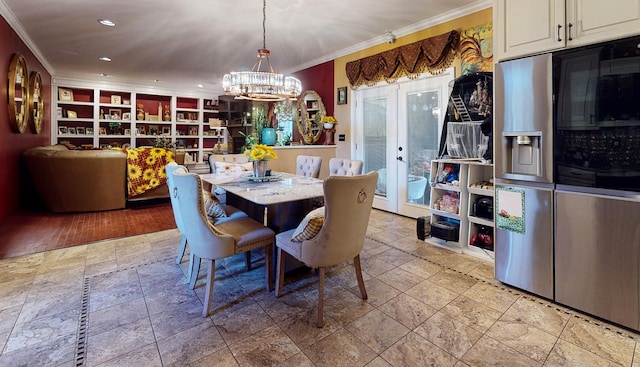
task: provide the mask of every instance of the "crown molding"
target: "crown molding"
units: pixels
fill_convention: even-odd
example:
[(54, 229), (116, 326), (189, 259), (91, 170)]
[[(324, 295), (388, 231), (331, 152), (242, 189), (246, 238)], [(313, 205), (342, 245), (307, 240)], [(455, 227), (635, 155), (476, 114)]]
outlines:
[(42, 54), (40, 50), (30, 38), (20, 22), (18, 20), (12, 10), (8, 6), (4, 0), (0, 0), (0, 14), (7, 22), (13, 30), (19, 37), (43, 66), (47, 71), (50, 75), (54, 75), (55, 71), (53, 68)]

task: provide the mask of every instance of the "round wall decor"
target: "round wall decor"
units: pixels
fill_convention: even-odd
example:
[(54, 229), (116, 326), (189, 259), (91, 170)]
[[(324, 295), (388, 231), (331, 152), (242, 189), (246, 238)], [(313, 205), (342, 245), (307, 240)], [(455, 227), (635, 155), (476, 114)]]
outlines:
[(9, 121), (12, 128), (16, 133), (22, 133), (26, 130), (27, 124), (28, 111), (27, 106), (29, 98), (28, 90), (27, 67), (25, 58), (17, 52), (13, 57), (10, 64), (8, 79), (8, 103)]
[(44, 101), (42, 93), (42, 79), (39, 72), (32, 72), (29, 79), (29, 98), (28, 107), (30, 114), (29, 120), (32, 129), (37, 135), (41, 132), (44, 114)]

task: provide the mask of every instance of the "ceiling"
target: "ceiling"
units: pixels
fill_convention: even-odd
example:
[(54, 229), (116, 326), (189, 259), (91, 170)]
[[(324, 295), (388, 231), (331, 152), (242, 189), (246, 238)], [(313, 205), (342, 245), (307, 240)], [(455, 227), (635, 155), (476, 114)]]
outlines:
[[(254, 0), (0, 0), (0, 12), (54, 77), (122, 83), (179, 90), (200, 90), (222, 95), (221, 81), (224, 74), (230, 71), (251, 70), (256, 60), (256, 50), (263, 46), (263, 1)], [(289, 73), (316, 65), (370, 46), (386, 42), (385, 33), (391, 31), (399, 37), (447, 20), (489, 7), (491, 0), (395, 0), (391, 1), (349, 0), (266, 0), (266, 47), (271, 50), (271, 63), (276, 72)], [(117, 23), (117, 27), (105, 27), (96, 21), (104, 17)], [(99, 61), (102, 56), (112, 58), (111, 62)]]

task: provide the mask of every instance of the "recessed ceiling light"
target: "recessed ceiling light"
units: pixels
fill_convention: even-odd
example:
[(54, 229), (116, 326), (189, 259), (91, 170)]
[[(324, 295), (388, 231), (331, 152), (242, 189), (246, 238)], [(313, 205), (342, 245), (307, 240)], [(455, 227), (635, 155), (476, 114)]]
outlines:
[(203, 84), (198, 84), (198, 86), (197, 84), (198, 88), (203, 88)]
[(161, 81), (159, 79), (155, 79), (154, 78), (153, 82), (157, 83)]
[(103, 56), (103, 57), (98, 58), (102, 61), (109, 62), (111, 61), (111, 58)]
[(98, 19), (98, 22), (103, 25), (111, 27), (115, 27), (117, 25), (114, 22), (108, 19)]
[(100, 73), (99, 75), (103, 77), (108, 77), (109, 75), (105, 73)]

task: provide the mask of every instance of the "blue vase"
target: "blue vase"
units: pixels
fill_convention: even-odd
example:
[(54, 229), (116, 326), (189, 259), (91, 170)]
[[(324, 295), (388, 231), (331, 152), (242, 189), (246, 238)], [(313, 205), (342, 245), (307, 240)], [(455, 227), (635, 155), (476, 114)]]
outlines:
[(261, 140), (262, 138), (262, 144), (268, 145), (271, 146), (275, 145), (276, 141), (276, 133), (275, 128), (263, 128), (262, 131), (262, 135)]

